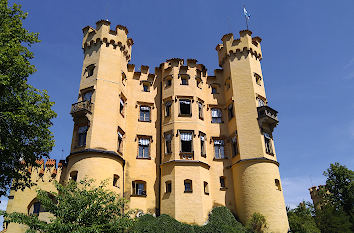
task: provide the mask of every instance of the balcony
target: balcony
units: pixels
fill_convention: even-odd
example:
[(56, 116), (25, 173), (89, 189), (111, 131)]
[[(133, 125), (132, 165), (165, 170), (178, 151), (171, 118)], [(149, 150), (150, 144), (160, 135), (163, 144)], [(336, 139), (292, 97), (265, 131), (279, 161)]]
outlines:
[(262, 107), (257, 107), (258, 115), (258, 120), (260, 127), (265, 128), (270, 128), (272, 132), (273, 130), (277, 125), (279, 123), (277, 115), (278, 112), (268, 106), (260, 106)]
[(72, 105), (70, 113), (72, 116), (84, 114), (85, 115), (87, 113), (91, 113), (91, 102), (89, 101), (83, 101), (72, 104)]

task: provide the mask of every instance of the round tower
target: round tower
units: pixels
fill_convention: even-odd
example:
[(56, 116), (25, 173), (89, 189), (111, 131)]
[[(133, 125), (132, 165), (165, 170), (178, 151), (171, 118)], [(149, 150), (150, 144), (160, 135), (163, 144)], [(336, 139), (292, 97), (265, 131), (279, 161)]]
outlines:
[(261, 45), (260, 47), (261, 38), (257, 37), (251, 37), (252, 32), (248, 30), (240, 31), (240, 38), (235, 40), (232, 34), (227, 34), (223, 36), (222, 41), (224, 43), (218, 45), (216, 49), (219, 56), (219, 65), (223, 68), (225, 80), (229, 79), (230, 88), (234, 101), (234, 105), (235, 123), (234, 128), (237, 138), (238, 154), (232, 160), (231, 170), (232, 169), (237, 215), (243, 223), (246, 223), (253, 213), (258, 212), (265, 216), (267, 220), (270, 232), (276, 232), (283, 233), (288, 231), (289, 227), (279, 172), (279, 163), (277, 162), (272, 135), (274, 129), (278, 123), (277, 111), (268, 106), (268, 102), (265, 94), (264, 84), (260, 61), (262, 58)]
[(71, 112), (74, 121), (74, 125), (71, 149), (71, 153), (67, 158), (66, 180), (70, 179), (79, 180), (86, 178), (93, 178), (98, 183), (104, 180), (109, 179), (108, 187), (112, 187), (112, 189), (119, 193), (123, 193), (123, 173), (125, 161), (122, 157), (123, 151), (120, 150), (119, 140), (125, 130), (125, 119), (121, 113), (124, 106), (124, 97), (125, 89), (124, 82), (126, 81), (127, 65), (130, 59), (131, 49), (133, 43), (132, 39), (127, 38), (128, 30), (123, 26), (119, 25), (113, 30), (110, 29), (110, 22), (106, 20), (101, 20), (96, 23), (96, 29), (89, 26), (83, 28), (83, 32), (84, 36), (82, 46), (84, 53), (84, 58), (78, 98), (77, 102), (72, 105)]

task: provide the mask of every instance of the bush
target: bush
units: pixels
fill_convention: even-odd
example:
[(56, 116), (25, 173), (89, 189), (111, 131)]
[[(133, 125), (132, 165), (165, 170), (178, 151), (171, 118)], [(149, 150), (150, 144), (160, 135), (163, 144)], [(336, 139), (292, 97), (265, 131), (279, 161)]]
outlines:
[(246, 225), (246, 228), (250, 231), (256, 233), (262, 233), (266, 232), (267, 228), (266, 218), (261, 214), (256, 212), (256, 213), (253, 214), (249, 220)]
[(208, 223), (203, 226), (191, 225), (182, 223), (169, 216), (164, 214), (156, 218), (148, 214), (144, 215), (136, 220), (134, 226), (131, 231), (137, 233), (202, 233), (245, 233), (248, 231), (235, 218), (230, 211), (230, 210), (225, 207), (215, 207), (211, 212), (209, 216)]

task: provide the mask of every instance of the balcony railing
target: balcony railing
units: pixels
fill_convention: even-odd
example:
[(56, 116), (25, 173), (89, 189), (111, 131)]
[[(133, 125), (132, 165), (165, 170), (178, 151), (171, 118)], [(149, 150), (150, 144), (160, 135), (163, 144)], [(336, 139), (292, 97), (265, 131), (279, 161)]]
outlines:
[(194, 159), (194, 152), (180, 152), (180, 155), (181, 159), (192, 160)]
[(79, 102), (72, 104), (71, 110), (70, 112), (72, 115), (79, 112), (91, 112), (91, 102), (89, 101), (83, 101)]
[(257, 108), (258, 114), (258, 120), (261, 127), (262, 127), (266, 124), (267, 125), (273, 130), (279, 122), (278, 119), (277, 114), (278, 112), (268, 106), (262, 106)]

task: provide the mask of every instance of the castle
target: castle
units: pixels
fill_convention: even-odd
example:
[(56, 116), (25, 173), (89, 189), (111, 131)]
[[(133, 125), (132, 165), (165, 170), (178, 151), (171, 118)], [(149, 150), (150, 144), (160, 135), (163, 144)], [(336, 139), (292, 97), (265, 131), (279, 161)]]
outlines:
[[(96, 23), (96, 29), (89, 26), (83, 28), (83, 41), (82, 45), (84, 56), (81, 79), (77, 103), (72, 104), (71, 113), (74, 123), (71, 150), (65, 161), (60, 161), (57, 166), (55, 160), (39, 161), (40, 168), (29, 169), (33, 181), (38, 184), (37, 188), (54, 192), (53, 181), (81, 180), (85, 177), (94, 178), (97, 182), (110, 178), (112, 183), (109, 188), (128, 199), (130, 207), (141, 209), (144, 213), (167, 214), (182, 222), (200, 224), (206, 223), (211, 208), (222, 205), (228, 207), (244, 224), (253, 213), (258, 212), (266, 217), (270, 232), (286, 233), (289, 228), (279, 171), (279, 166), (274, 148), (272, 133), (278, 122), (277, 111), (268, 106), (260, 62), (262, 58), (261, 37), (251, 37), (252, 32), (248, 30), (240, 31), (240, 37), (235, 39), (233, 34), (226, 34), (221, 39), (223, 43), (216, 46), (220, 69), (215, 70), (215, 75), (208, 75), (206, 67), (193, 59), (184, 60), (177, 58), (168, 59), (153, 71), (147, 65), (137, 69), (130, 61), (133, 39), (127, 37), (128, 31), (126, 27), (119, 25), (113, 31), (108, 20), (101, 20)], [(11, 191), (7, 208), (8, 212), (38, 213), (39, 217), (45, 219), (47, 215), (36, 200), (35, 188), (22, 191)], [(25, 227), (11, 222), (7, 227), (7, 232), (25, 232)]]

